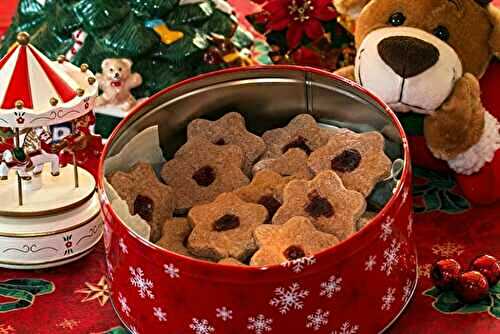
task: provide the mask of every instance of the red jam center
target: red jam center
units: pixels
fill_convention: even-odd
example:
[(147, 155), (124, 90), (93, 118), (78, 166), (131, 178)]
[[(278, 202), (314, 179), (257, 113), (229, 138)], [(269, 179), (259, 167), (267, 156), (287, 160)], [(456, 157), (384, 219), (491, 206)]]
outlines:
[(299, 259), (305, 257), (306, 255), (304, 251), (300, 246), (293, 245), (289, 247), (283, 252), (284, 257), (291, 261)]
[(206, 187), (210, 185), (214, 182), (216, 177), (215, 172), (215, 171), (212, 167), (208, 166), (204, 166), (196, 171), (193, 175), (192, 177), (196, 182), (199, 186)]
[(309, 202), (304, 208), (307, 213), (312, 217), (317, 219), (323, 216), (330, 219), (334, 214), (334, 208), (327, 199), (319, 195), (318, 191), (314, 191), (308, 194)]
[(312, 153), (312, 151), (307, 144), (307, 140), (303, 137), (299, 135), (296, 139), (286, 145), (282, 148), (282, 152), (285, 153), (292, 148), (298, 148), (302, 150), (308, 155)]
[(153, 218), (154, 203), (152, 199), (146, 196), (138, 195), (135, 200), (134, 203), (134, 210), (133, 214), (137, 214), (143, 219), (148, 222), (151, 222)]
[(225, 140), (222, 138), (219, 139), (214, 142), (215, 145), (219, 145), (221, 146), (226, 144)]
[(213, 230), (220, 232), (229, 230), (234, 229), (240, 226), (240, 221), (239, 217), (236, 216), (231, 214), (227, 214), (216, 220), (213, 224)]
[(355, 149), (347, 149), (335, 157), (331, 162), (331, 166), (332, 170), (344, 173), (353, 171), (359, 167), (362, 158), (360, 152)]

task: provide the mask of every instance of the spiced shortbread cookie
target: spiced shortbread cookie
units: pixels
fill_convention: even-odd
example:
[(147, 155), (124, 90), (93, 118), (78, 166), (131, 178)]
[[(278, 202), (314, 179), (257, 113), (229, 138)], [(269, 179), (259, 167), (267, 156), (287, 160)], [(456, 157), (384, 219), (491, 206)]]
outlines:
[(301, 149), (297, 148), (292, 148), (278, 158), (261, 160), (255, 164), (252, 170), (254, 175), (260, 171), (265, 170), (271, 170), (283, 176), (291, 176), (297, 179), (301, 179), (310, 180), (314, 175), (307, 164), (308, 155)]
[(245, 266), (247, 265), (233, 258), (225, 258), (221, 260), (216, 263), (221, 264), (237, 266)]
[(356, 231), (356, 223), (366, 209), (366, 202), (363, 195), (355, 191), (348, 190), (344, 187), (340, 178), (333, 171), (325, 171), (318, 174), (312, 181), (296, 180), (291, 182), (284, 188), (284, 199), (283, 204), (278, 210), (272, 220), (273, 224), (282, 225), (295, 216), (301, 216), (309, 218), (316, 228), (323, 232), (334, 234), (338, 239), (343, 240)]
[(156, 242), (156, 246), (157, 245), (170, 251), (183, 255), (188, 256), (192, 256), (185, 245), (185, 242), (190, 233), (192, 229), (187, 219), (188, 218), (172, 218), (167, 220), (166, 220), (163, 226), (163, 231), (161, 239)]
[(356, 224), (356, 230), (358, 231), (360, 230), (368, 224), (377, 214), (376, 212), (372, 212), (366, 211), (359, 219)]
[(384, 153), (384, 138), (379, 132), (370, 132), (359, 134), (351, 132), (337, 132), (330, 137), (329, 143), (311, 154), (308, 161), (309, 166), (316, 174), (326, 170), (332, 170), (342, 179), (344, 186), (348, 189), (355, 190), (361, 193), (366, 197), (370, 194), (376, 184), (390, 175), (391, 161)]
[(285, 186), (292, 179), (289, 177), (284, 177), (270, 170), (264, 170), (257, 173), (249, 185), (240, 188), (234, 192), (236, 195), (246, 202), (259, 204), (264, 206), (268, 212), (268, 220), (269, 222), (282, 204), (283, 190)]
[(267, 131), (263, 134), (262, 138), (267, 145), (267, 149), (262, 158), (263, 159), (272, 159), (277, 158), (292, 148), (298, 148), (302, 150), (308, 155), (328, 142), (328, 139), (331, 134), (318, 126), (313, 116), (306, 114), (301, 114), (292, 119), (287, 126), (283, 128), (279, 128)]
[(325, 249), (336, 245), (339, 241), (335, 235), (318, 231), (307, 217), (295, 217), (288, 220), (284, 225), (265, 225), (257, 227), (254, 234), (259, 249), (251, 258), (250, 265), (255, 266), (263, 266), (283, 263), (283, 262), (296, 260), (304, 257), (311, 256)]
[(164, 184), (158, 179), (151, 165), (143, 162), (139, 162), (128, 172), (118, 171), (107, 178), (109, 182), (121, 198), (126, 201), (131, 215), (137, 214), (151, 226), (151, 241), (155, 242), (161, 238), (163, 224), (165, 220), (171, 217), (174, 209), (174, 192), (171, 187)]
[(188, 239), (188, 248), (193, 255), (211, 259), (217, 261), (228, 257), (232, 257), (240, 261), (245, 261), (257, 248), (253, 235), (255, 228), (263, 224), (267, 217), (267, 211), (265, 207), (257, 204), (244, 202), (236, 195), (232, 193), (225, 193), (218, 196), (214, 202), (207, 204), (195, 206), (189, 211), (188, 218), (193, 227), (193, 230)]
[(198, 119), (194, 120), (188, 125), (187, 132), (188, 139), (197, 138), (201, 138), (217, 145), (235, 145), (241, 148), (245, 156), (244, 170), (248, 173), (251, 169), (252, 164), (265, 152), (266, 146), (263, 140), (259, 137), (247, 131), (244, 117), (235, 111), (227, 114), (215, 121), (211, 121), (203, 119)]
[(179, 213), (196, 205), (210, 202), (216, 198), (219, 194), (232, 191), (249, 183), (249, 180), (241, 169), (244, 162), (244, 157), (240, 147), (233, 145), (227, 145), (221, 146), (213, 144), (203, 139), (195, 138), (187, 142), (176, 154), (173, 159), (165, 163), (161, 172), (161, 176), (166, 183), (173, 187), (175, 193), (176, 205), (176, 209)]

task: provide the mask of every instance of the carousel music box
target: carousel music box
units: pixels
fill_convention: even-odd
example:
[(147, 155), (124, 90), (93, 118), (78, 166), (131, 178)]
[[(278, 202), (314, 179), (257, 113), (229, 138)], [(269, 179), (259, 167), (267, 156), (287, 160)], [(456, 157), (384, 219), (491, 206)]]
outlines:
[[(98, 89), (95, 78), (86, 65), (77, 68), (61, 57), (56, 61), (51, 61), (30, 44), (30, 35), (22, 32), (5, 57), (0, 62), (0, 159), (0, 267), (22, 269), (46, 268), (71, 262), (89, 253), (102, 235), (102, 225), (99, 215), (100, 210), (95, 190), (96, 185), (93, 175), (78, 166), (77, 155), (92, 146), (98, 138), (88, 132), (88, 125), (93, 118), (93, 108)], [(65, 123), (72, 129), (70, 134), (56, 141), (51, 132), (52, 127)]]

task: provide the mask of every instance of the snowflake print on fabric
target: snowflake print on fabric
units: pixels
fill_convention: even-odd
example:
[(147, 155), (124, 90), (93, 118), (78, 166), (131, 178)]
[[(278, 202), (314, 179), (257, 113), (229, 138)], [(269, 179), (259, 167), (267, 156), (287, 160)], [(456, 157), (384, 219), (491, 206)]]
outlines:
[(407, 232), (409, 238), (410, 237), (413, 231), (413, 216), (411, 212), (408, 218)]
[(256, 334), (263, 334), (264, 332), (268, 332), (272, 331), (272, 327), (271, 327), (273, 320), (269, 318), (267, 318), (262, 314), (260, 314), (255, 317), (250, 317), (248, 318), (248, 322), (247, 329), (252, 331)]
[(128, 305), (126, 297), (125, 297), (120, 293), (119, 292), (118, 300), (120, 304), (122, 312), (126, 314), (128, 317), (131, 310), (129, 306)]
[(331, 275), (327, 282), (322, 282), (320, 286), (321, 287), (320, 296), (325, 296), (328, 298), (332, 298), (335, 293), (341, 291), (342, 287), (341, 285), (342, 283), (342, 278), (340, 277), (336, 278), (336, 275)]
[(152, 291), (151, 291), (154, 285), (152, 281), (144, 277), (144, 271), (139, 267), (135, 269), (133, 267), (129, 267), (131, 275), (130, 280), (131, 284), (136, 287), (139, 294), (141, 298), (147, 298), (154, 299), (154, 295)]
[(220, 320), (226, 321), (230, 320), (234, 317), (232, 315), (233, 313), (234, 312), (226, 307), (222, 307), (220, 308), (216, 308), (216, 317), (222, 319)]
[(319, 330), (322, 326), (324, 326), (328, 324), (328, 319), (330, 312), (328, 311), (323, 311), (322, 309), (318, 309), (315, 313), (307, 316), (307, 320), (306, 327), (314, 329), (315, 331)]
[(298, 273), (304, 270), (306, 266), (310, 266), (316, 263), (316, 259), (313, 255), (308, 257), (304, 257), (297, 259), (289, 261), (284, 262), (281, 264), (284, 268), (285, 267), (291, 268), (293, 272)]
[(124, 242), (123, 238), (120, 238), (119, 242), (119, 246), (121, 250), (124, 254), (128, 254), (128, 248)]
[(347, 321), (343, 323), (339, 330), (339, 331), (334, 330), (336, 331), (331, 332), (331, 334), (355, 334), (358, 332), (359, 328), (359, 326), (357, 325), (352, 326), (349, 321)]
[(286, 314), (291, 309), (299, 310), (303, 308), (304, 304), (303, 300), (309, 295), (309, 290), (300, 290), (300, 286), (298, 283), (294, 283), (286, 289), (281, 287), (275, 289), (275, 297), (270, 300), (269, 304), (278, 308), (282, 314)]
[(196, 334), (209, 334), (215, 332), (215, 331), (214, 327), (210, 326), (207, 319), (198, 320), (197, 318), (192, 318), (192, 322), (189, 326), (193, 331)]
[(386, 241), (391, 235), (393, 231), (392, 229), (392, 225), (394, 221), (394, 218), (391, 217), (387, 217), (384, 223), (382, 223), (381, 228), (382, 232), (381, 230), (380, 239), (383, 239), (381, 240)]
[(397, 265), (398, 264), (400, 255), (399, 256), (399, 251), (401, 247), (401, 243), (399, 241), (398, 243), (396, 239), (393, 239), (390, 247), (387, 248), (384, 252), (384, 261), (381, 267), (380, 266), (380, 271), (385, 271), (387, 276), (391, 274), (393, 270), (393, 266)]
[(365, 271), (372, 271), (374, 266), (375, 266), (376, 262), (376, 255), (372, 255), (371, 257), (370, 255), (367, 261), (365, 261)]
[(464, 247), (461, 245), (455, 243), (449, 242), (442, 244), (437, 244), (432, 247), (432, 250), (435, 255), (440, 256), (446, 258), (448, 258), (461, 255), (464, 251)]
[(177, 268), (172, 264), (166, 265), (168, 264), (164, 264), (164, 272), (173, 279), (175, 278), (179, 278), (180, 277), (179, 273), (179, 269)]
[(406, 303), (409, 299), (411, 297), (412, 289), (413, 283), (412, 285), (412, 280), (408, 279), (407, 280), (405, 285), (403, 288), (403, 295), (401, 299), (402, 301)]
[(162, 321), (167, 321), (167, 314), (163, 311), (161, 307), (153, 307), (153, 314), (159, 321), (164, 322)]
[(381, 309), (386, 311), (391, 309), (392, 304), (395, 300), (394, 294), (396, 290), (395, 288), (388, 288), (385, 295), (382, 297), (382, 301), (383, 303), (381, 307)]
[(418, 276), (421, 277), (425, 277), (430, 278), (430, 273), (432, 266), (431, 264), (424, 264), (418, 266)]

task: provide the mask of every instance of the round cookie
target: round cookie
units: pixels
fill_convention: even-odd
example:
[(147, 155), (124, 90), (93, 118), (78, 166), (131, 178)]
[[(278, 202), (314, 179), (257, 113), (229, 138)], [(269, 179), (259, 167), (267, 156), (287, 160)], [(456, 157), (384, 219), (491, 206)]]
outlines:
[(314, 175), (307, 164), (308, 156), (302, 149), (296, 148), (292, 148), (278, 158), (262, 160), (256, 163), (253, 167), (252, 171), (254, 175), (260, 171), (265, 170), (271, 170), (283, 176), (291, 176), (297, 179), (303, 179), (308, 180), (312, 179)]

